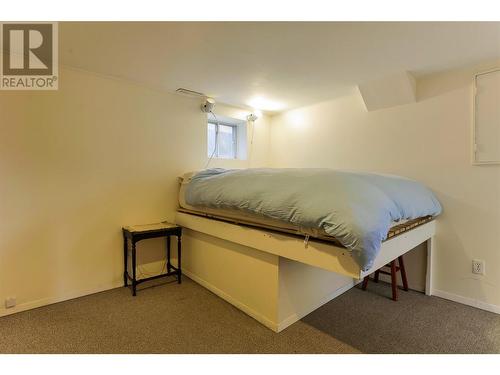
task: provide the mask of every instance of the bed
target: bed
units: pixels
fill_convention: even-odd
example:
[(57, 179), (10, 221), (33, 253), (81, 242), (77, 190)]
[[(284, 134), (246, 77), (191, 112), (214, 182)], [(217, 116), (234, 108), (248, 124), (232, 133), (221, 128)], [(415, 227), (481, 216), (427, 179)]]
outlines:
[[(193, 177), (202, 176), (203, 181), (228, 173), (235, 173), (230, 177), (240, 182), (244, 172), (218, 169), (184, 175), (181, 179), (179, 194), (179, 207), (176, 217), (176, 222), (186, 228), (195, 240), (191, 243), (195, 256), (184, 267), (194, 280), (199, 282), (275, 331), (282, 329), (354, 285), (365, 276), (422, 243), (427, 243), (427, 271), (426, 294), (432, 294), (432, 239), (435, 232), (435, 218), (442, 209), (431, 194), (430, 209), (421, 211), (428, 214), (415, 217), (399, 217), (397, 221), (391, 220), (373, 259), (352, 255), (356, 252), (345, 245), (346, 239), (341, 240), (325, 231), (321, 225), (316, 227), (305, 225), (301, 220), (289, 221), (280, 220), (270, 215), (259, 215), (254, 210), (223, 204), (207, 204), (204, 200), (211, 195), (205, 183), (198, 186), (203, 204), (193, 204), (193, 193), (187, 198), (193, 185)], [(254, 284), (252, 275), (241, 278), (241, 274), (248, 269), (250, 263), (254, 273), (268, 276), (269, 280), (277, 279), (277, 283), (270, 287), (272, 296), (264, 296), (268, 292), (266, 286), (256, 287), (252, 296), (248, 298), (248, 289)], [(228, 258), (237, 256), (242, 259), (233, 262), (232, 268), (240, 271), (228, 270), (229, 275), (221, 280), (213, 275), (221, 273)], [(260, 298), (272, 299), (271, 313), (262, 313), (254, 302)], [(264, 254), (274, 266), (266, 271), (248, 259), (258, 259)], [(233, 186), (231, 180), (225, 179), (212, 195), (226, 202), (223, 192), (227, 186)], [(279, 170), (249, 170), (251, 182), (257, 180), (255, 173), (262, 173), (261, 177), (268, 178)], [(251, 194), (250, 182), (243, 179), (243, 187), (239, 189)], [(332, 173), (328, 170), (316, 170), (319, 175)], [(233, 282), (239, 286), (236, 291), (231, 289)], [(255, 206), (270, 204), (264, 200)], [(207, 248), (211, 249), (211, 256), (207, 258)], [(242, 248), (232, 249), (235, 243)], [(212, 271), (206, 272), (205, 268), (213, 267)], [(298, 215), (294, 206), (294, 215)], [(285, 170), (286, 175), (292, 170)], [(367, 191), (362, 191), (363, 198)], [(304, 294), (311, 296), (305, 299)]]

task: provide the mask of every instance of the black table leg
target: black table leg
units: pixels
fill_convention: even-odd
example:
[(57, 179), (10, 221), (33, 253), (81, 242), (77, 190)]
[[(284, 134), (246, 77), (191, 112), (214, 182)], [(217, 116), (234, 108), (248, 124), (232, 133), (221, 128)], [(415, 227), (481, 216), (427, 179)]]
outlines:
[(128, 256), (128, 247), (127, 238), (125, 234), (123, 234), (124, 248), (124, 272), (123, 276), (124, 282), (124, 286), (127, 287), (128, 285), (127, 278), (127, 274)]
[(136, 276), (136, 244), (134, 240), (132, 240), (132, 275), (133, 273), (132, 280), (132, 292), (133, 296), (136, 296), (136, 281), (137, 283)]
[(181, 278), (182, 274), (181, 269), (181, 235), (179, 235), (177, 236), (178, 242), (178, 263), (177, 268), (178, 284), (181, 284)]
[(167, 255), (166, 253), (167, 258), (166, 263), (167, 261), (167, 272), (170, 273), (171, 269), (171, 238), (169, 234), (166, 239), (167, 245)]

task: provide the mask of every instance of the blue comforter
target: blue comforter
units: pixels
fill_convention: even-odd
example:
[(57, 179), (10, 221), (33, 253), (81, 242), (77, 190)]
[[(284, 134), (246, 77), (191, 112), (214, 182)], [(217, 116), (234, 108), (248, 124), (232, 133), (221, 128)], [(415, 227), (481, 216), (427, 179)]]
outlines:
[(216, 168), (205, 170), (193, 176), (186, 190), (186, 202), (193, 206), (224, 209), (234, 209), (294, 224), (304, 228), (321, 229), (338, 240), (347, 248), (351, 250), (354, 258), (363, 270), (368, 270), (376, 257), (392, 223), (404, 219), (413, 219), (429, 215), (435, 216), (441, 213), (440, 203), (429, 189), (417, 182), (403, 177), (365, 173), (358, 173), (325, 169), (253, 169), (229, 170)]

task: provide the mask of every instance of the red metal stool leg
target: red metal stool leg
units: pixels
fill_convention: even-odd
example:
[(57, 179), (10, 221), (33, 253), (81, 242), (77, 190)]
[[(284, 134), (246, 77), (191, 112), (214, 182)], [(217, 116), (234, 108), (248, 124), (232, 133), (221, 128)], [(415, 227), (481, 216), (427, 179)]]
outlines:
[(408, 291), (408, 285), (406, 273), (404, 264), (403, 260), (403, 256), (399, 256), (398, 258), (399, 268), (400, 268), (403, 285), (404, 290), (407, 291)]
[(362, 286), (362, 290), (366, 290), (368, 284), (369, 278), (369, 276), (365, 276), (365, 278), (363, 280)]
[(395, 261), (391, 261), (390, 265), (391, 271), (391, 279), (392, 295), (392, 299), (395, 301), (397, 301), (398, 297), (397, 278), (397, 274), (396, 261), (394, 260)]

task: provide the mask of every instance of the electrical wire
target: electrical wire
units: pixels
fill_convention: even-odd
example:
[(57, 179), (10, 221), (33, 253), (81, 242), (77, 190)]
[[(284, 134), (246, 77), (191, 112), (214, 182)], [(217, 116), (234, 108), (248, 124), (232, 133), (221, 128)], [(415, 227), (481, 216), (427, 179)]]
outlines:
[(218, 145), (219, 131), (219, 122), (217, 117), (213, 112), (213, 111), (208, 112), (214, 117), (216, 125), (216, 129), (215, 140), (214, 149), (205, 166), (204, 169), (207, 169), (217, 150)]
[(251, 123), (251, 134), (250, 145), (248, 153), (248, 165), (250, 165), (252, 156), (253, 156), (253, 146), (255, 127), (255, 121), (253, 120), (248, 120), (248, 123)]
[(165, 259), (162, 263), (162, 265), (161, 269), (157, 272), (149, 273), (152, 271), (147, 271), (143, 265), (138, 265), (137, 268), (139, 279), (141, 278), (150, 277), (165, 273), (166, 271), (167, 266), (167, 262)]
[(251, 120), (252, 126), (251, 140), (250, 144), (252, 147), (254, 139), (255, 125), (255, 121), (253, 120)]
[[(166, 272), (167, 266), (167, 261), (166, 259), (162, 262), (162, 266), (161, 269), (157, 272), (149, 273), (152, 271), (147, 271), (144, 266), (139, 264), (136, 266), (137, 278), (139, 280), (143, 278), (148, 277), (154, 276)], [(127, 262), (127, 269), (129, 269), (130, 263), (132, 262), (128, 261), (130, 262)], [(130, 261), (131, 257), (131, 254), (129, 258)], [(129, 250), (127, 250), (129, 253), (130, 254)]]

